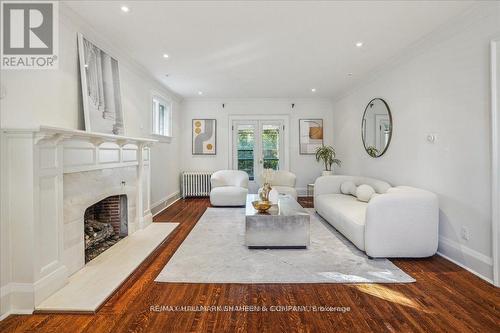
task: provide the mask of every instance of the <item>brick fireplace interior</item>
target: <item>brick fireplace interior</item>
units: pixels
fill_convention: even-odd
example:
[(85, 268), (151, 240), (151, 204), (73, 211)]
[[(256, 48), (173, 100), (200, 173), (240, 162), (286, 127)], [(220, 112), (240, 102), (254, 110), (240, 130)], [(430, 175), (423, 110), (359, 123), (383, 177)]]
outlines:
[(127, 212), (127, 195), (115, 195), (104, 199), (87, 208), (84, 215), (85, 259), (85, 263), (89, 262), (128, 235)]

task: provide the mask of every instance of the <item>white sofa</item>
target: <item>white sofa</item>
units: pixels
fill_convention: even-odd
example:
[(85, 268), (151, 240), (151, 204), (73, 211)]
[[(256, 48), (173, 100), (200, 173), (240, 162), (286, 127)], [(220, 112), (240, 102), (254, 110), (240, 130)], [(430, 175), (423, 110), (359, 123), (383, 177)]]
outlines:
[[(296, 180), (296, 175), (291, 172), (282, 170), (278, 170), (273, 172), (273, 176), (271, 182), (270, 180), (271, 187), (280, 193), (280, 194), (289, 195), (297, 201), (297, 192), (295, 188)], [(261, 186), (259, 190), (262, 189), (263, 181), (262, 175), (259, 179), (259, 185)]]
[[(353, 243), (357, 247), (371, 257), (429, 257), (436, 253), (438, 245), (438, 232), (439, 210), (438, 197), (434, 194), (425, 190), (404, 186), (391, 187), (391, 185), (383, 181), (365, 177), (339, 176), (321, 176), (315, 181), (314, 205), (316, 212)], [(357, 186), (364, 184), (370, 185), (378, 193), (367, 202), (360, 201), (354, 196), (341, 193), (341, 185), (349, 180)]]
[(244, 206), (246, 203), (246, 199), (248, 192), (248, 186), (249, 178), (247, 172), (236, 170), (221, 170), (213, 173), (211, 177), (211, 184), (210, 201), (213, 206)]

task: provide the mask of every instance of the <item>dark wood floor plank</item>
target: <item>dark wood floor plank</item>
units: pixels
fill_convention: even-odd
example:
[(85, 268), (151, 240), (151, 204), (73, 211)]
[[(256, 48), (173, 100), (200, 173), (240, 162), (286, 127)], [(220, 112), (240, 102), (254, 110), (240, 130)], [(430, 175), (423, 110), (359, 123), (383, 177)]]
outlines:
[[(0, 323), (0, 332), (333, 332), (497, 332), (500, 325), (500, 293), (498, 289), (456, 265), (438, 256), (425, 259), (394, 259), (394, 263), (418, 281), (412, 284), (216, 284), (158, 283), (153, 281), (182, 243), (210, 204), (206, 198), (198, 198), (179, 201), (155, 217), (155, 222), (176, 222), (180, 224), (159, 248), (152, 254), (99, 310), (96, 314), (56, 314), (13, 315)], [(212, 306), (235, 305), (275, 306), (280, 305), (349, 306), (350, 312), (211, 312), (151, 311), (150, 306), (163, 306), (180, 306), (197, 305)], [(312, 207), (311, 200), (299, 197), (299, 202), (306, 207)]]

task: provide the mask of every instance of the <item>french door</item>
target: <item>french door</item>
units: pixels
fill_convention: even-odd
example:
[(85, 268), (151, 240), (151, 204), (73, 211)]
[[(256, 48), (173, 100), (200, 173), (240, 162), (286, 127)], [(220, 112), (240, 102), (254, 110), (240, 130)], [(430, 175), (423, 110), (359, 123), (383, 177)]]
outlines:
[(234, 120), (232, 123), (232, 143), (233, 169), (245, 171), (248, 173), (251, 182), (255, 183), (262, 173), (264, 169), (270, 169), (279, 170), (283, 168), (284, 162), (284, 120)]

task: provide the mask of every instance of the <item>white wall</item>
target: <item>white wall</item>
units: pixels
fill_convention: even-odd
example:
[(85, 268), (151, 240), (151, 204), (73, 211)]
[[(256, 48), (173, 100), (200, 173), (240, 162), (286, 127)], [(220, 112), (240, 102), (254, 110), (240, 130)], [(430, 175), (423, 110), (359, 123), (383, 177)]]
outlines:
[(493, 237), (496, 238), (496, 245), (494, 242), (493, 251), (493, 259), (496, 266), (494, 273), (495, 282), (496, 286), (500, 286), (500, 216), (499, 212), (500, 208), (500, 185), (499, 181), (500, 173), (499, 167), (500, 167), (499, 161), (500, 153), (500, 118), (499, 120), (500, 112), (500, 35), (495, 42), (496, 56), (495, 54), (496, 66), (496, 73), (493, 74), (495, 84), (491, 86), (496, 89), (492, 93), (492, 102), (496, 102), (496, 108), (491, 108), (495, 115), (491, 117), (496, 121), (492, 125), (496, 134), (494, 138), (493, 137), (494, 143), (493, 149), (497, 150), (492, 154), (495, 155), (495, 160), (492, 164), (493, 166), (497, 165), (495, 174), (492, 181), (497, 183), (493, 185), (492, 201), (494, 200), (493, 204), (495, 208), (493, 211)]
[[(317, 163), (313, 155), (299, 155), (298, 133), (299, 129), (299, 118), (324, 118), (325, 144), (331, 144), (333, 124), (332, 122), (331, 101), (322, 99), (263, 99), (190, 99), (184, 100), (181, 106), (182, 120), (181, 150), (180, 157), (182, 164), (182, 170), (191, 171), (205, 170), (212, 171), (222, 169), (226, 169), (230, 166), (231, 152), (231, 144), (229, 140), (229, 116), (274, 115), (284, 115), (290, 117), (290, 126), (284, 131), (289, 131), (290, 143), (290, 171), (297, 173), (297, 187), (299, 191), (305, 191), (307, 183), (314, 182), (315, 178), (319, 176), (322, 170), (322, 165)], [(217, 156), (193, 156), (191, 152), (191, 122), (193, 118), (217, 118)], [(291, 108), (293, 102), (296, 107)], [(224, 109), (221, 104), (225, 103)]]
[[(469, 18), (445, 32), (435, 33), (448, 36), (437, 43), (429, 43), (425, 48), (413, 51), (413, 56), (379, 73), (378, 77), (354, 90), (334, 103), (334, 141), (344, 165), (341, 169), (341, 173), (365, 175), (383, 179), (395, 185), (411, 185), (427, 189), (438, 194), (440, 201), (440, 241), (439, 252), (488, 279), (492, 279), (491, 200), (490, 136), (489, 73), (489, 42), (495, 36), (500, 36), (500, 9)], [(392, 111), (394, 132), (388, 151), (381, 158), (373, 159), (364, 151), (360, 133), (361, 119), (366, 104), (374, 97), (380, 97), (386, 100)], [(461, 227), (466, 227), (471, 235), (468, 241), (461, 238)], [(433, 144), (426, 141), (427, 134), (435, 134), (438, 140)]]
[[(127, 53), (116, 48), (101, 35), (94, 31), (76, 14), (61, 3), (60, 8), (59, 45), (59, 70), (2, 70), (0, 80), (3, 95), (0, 101), (0, 128), (32, 128), (41, 125), (47, 125), (72, 129), (84, 129), (77, 50), (77, 33), (81, 32), (118, 59), (119, 64), (121, 87), (125, 126), (125, 135), (137, 137), (149, 137), (151, 120), (151, 93), (154, 91), (173, 101), (173, 140), (169, 143), (159, 143), (153, 146), (151, 159), (152, 167), (151, 181), (152, 185), (151, 202), (157, 204), (178, 194), (179, 184), (178, 178), (179, 170), (179, 142), (176, 137), (180, 134), (179, 125), (179, 97), (168, 90), (126, 55)], [(4, 294), (9, 292), (5, 282), (9, 280), (9, 268), (1, 266), (0, 292)], [(8, 256), (8, 246), (6, 241), (9, 231), (2, 222), (1, 235), (2, 243), (1, 253), (3, 258)], [(0, 318), (8, 311), (2, 303)]]
[(77, 33), (81, 32), (119, 60), (122, 102), (124, 111), (125, 135), (137, 137), (150, 137), (151, 129), (151, 93), (155, 91), (173, 102), (173, 139), (171, 143), (159, 143), (152, 147), (152, 204), (157, 203), (177, 192), (179, 187), (177, 174), (179, 170), (178, 155), (178, 142), (175, 137), (179, 134), (179, 104), (180, 98), (168, 90), (141, 67), (128, 57), (126, 50), (119, 50), (107, 39), (95, 31), (75, 13), (64, 5), (60, 4), (60, 22), (59, 33), (60, 45), (59, 70), (1, 70), (1, 83), (7, 94), (0, 102), (0, 124), (1, 128), (21, 127), (35, 127), (41, 125), (47, 125), (75, 129), (84, 129), (77, 50)]

